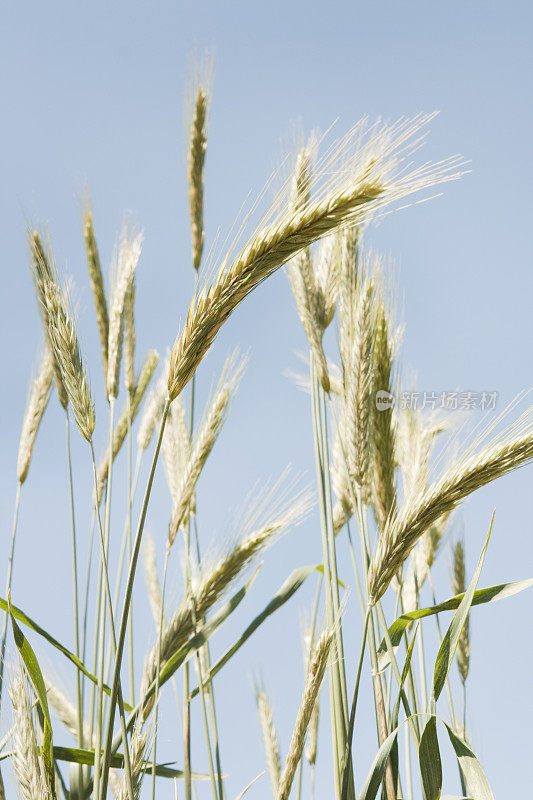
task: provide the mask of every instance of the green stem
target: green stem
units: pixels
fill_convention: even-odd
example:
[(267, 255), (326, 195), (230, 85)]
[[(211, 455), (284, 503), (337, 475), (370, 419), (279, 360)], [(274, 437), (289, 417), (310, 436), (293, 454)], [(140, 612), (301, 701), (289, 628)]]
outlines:
[[(12, 576), (16, 537), (22, 484), (18, 481), (17, 486), (14, 513), (12, 528), (11, 542), (6, 581), (6, 599), (10, 595), (12, 583)], [(7, 633), (9, 615), (5, 614), (0, 656), (0, 709), (1, 705), (3, 684), (3, 679)]]
[[(313, 359), (311, 357), (311, 374), (313, 426), (317, 480), (321, 526), (324, 574), (324, 591), (327, 623), (329, 627), (334, 628), (335, 622), (331, 585), (332, 581), (324, 497), (322, 438), (320, 430), (318, 403), (318, 383)], [(340, 747), (344, 737), (341, 727), (342, 702), (340, 698), (340, 685), (336, 659), (333, 653), (328, 662), (329, 676), (333, 758), (335, 793), (336, 798), (340, 797), (341, 784), (340, 767)]]
[(155, 732), (153, 746), (152, 771), (152, 800), (155, 800), (156, 766), (157, 735), (158, 723), (158, 710), (159, 688), (161, 655), (162, 635), (164, 623), (164, 603), (170, 548), (167, 540), (162, 582), (160, 615), (158, 629), (158, 645), (156, 669), (156, 681), (154, 697), (155, 708), (154, 715), (154, 730)]
[(114, 713), (118, 694), (121, 663), (122, 659), (133, 586), (148, 506), (163, 435), (171, 401), (167, 398), (164, 406), (160, 429), (142, 505), (129, 568), (117, 645), (117, 649), (109, 708), (103, 763), (102, 779), (103, 795), (104, 800), (107, 789), (114, 721)]
[[(131, 561), (132, 549), (132, 402), (132, 394), (128, 391), (128, 474), (127, 524), (128, 554), (128, 560)], [(133, 598), (129, 610), (129, 661), (130, 683), (130, 693), (131, 705), (133, 706), (135, 702), (134, 660), (133, 612)]]
[(348, 794), (352, 745), (354, 728), (360, 681), (368, 631), (369, 623), (371, 616), (371, 609), (367, 608), (364, 624), (362, 641), (360, 651), (350, 714), (346, 747), (343, 759), (342, 782), (341, 800), (347, 800)]
[[(73, 592), (74, 621), (75, 635), (75, 655), (80, 658), (79, 604), (78, 593), (78, 575), (74, 496), (71, 453), (70, 438), (70, 427), (68, 410), (67, 406), (66, 413), (66, 443), (69, 486), (71, 521), (72, 546)], [(81, 750), (84, 746), (83, 731), (83, 710), (81, 686), (81, 672), (78, 668), (76, 671), (76, 680), (78, 740), (78, 745)], [(83, 770), (82, 765), (78, 765), (78, 786), (82, 788), (83, 782)]]
[[(110, 622), (111, 641), (115, 658), (117, 651), (116, 635), (109, 579), (105, 541), (98, 508), (96, 503), (98, 528), (100, 536), (101, 555), (103, 570), (106, 599)], [(124, 775), (125, 773), (129, 800), (134, 800), (129, 749), (124, 707), (123, 702), (122, 691), (119, 678), (118, 688), (117, 692), (124, 753)], [(91, 441), (91, 450), (95, 493), (97, 489), (97, 475), (94, 448)], [(96, 764), (100, 761), (95, 755), (95, 787), (96, 785)], [(102, 798), (105, 800), (106, 793), (102, 791)]]

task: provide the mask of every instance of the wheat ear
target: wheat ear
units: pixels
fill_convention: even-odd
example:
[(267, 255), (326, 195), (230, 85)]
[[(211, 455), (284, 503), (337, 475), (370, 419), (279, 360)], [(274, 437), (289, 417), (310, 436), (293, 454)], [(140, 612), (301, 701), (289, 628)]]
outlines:
[[(468, 676), (470, 660), (469, 617), (467, 616), (459, 639), (457, 651), (457, 664), (463, 683), (465, 683)], [(464, 547), (462, 541), (457, 541), (453, 554), (453, 591), (456, 596), (465, 592), (465, 562)]]
[(395, 519), (391, 519), (379, 537), (376, 551), (370, 566), (369, 579), (372, 602), (379, 600), (387, 588), (396, 572), (406, 559), (420, 537), (444, 516), (450, 514), (468, 495), (494, 480), (525, 464), (533, 459), (533, 435), (530, 422), (523, 431), (517, 431), (516, 426), (476, 453), (469, 452), (450, 467), (419, 496), (410, 498)]
[(179, 396), (171, 405), (165, 428), (162, 445), (164, 470), (173, 502), (177, 501), (180, 488), (180, 484), (191, 455), (191, 442), (186, 420), (185, 410), (182, 401)]
[(17, 476), (19, 483), (23, 484), (27, 477), (37, 433), (50, 396), (50, 391), (53, 375), (53, 360), (50, 352), (47, 348), (42, 358), (38, 374), (33, 383), (29, 399), (24, 416), (19, 446), (17, 465)]
[(12, 761), (16, 780), (21, 800), (52, 800), (53, 797), (40, 756), (34, 724), (33, 713), (26, 676), (20, 664), (15, 670), (10, 688), (13, 716), (13, 742)]
[[(161, 668), (184, 645), (195, 630), (194, 620), (204, 618), (209, 610), (229, 589), (234, 582), (250, 564), (281, 532), (298, 523), (308, 511), (309, 501), (307, 495), (302, 495), (289, 505), (278, 510), (277, 514), (266, 521), (263, 525), (242, 538), (225, 555), (214, 561), (203, 561), (198, 570), (198, 575), (194, 578), (191, 589), (194, 600), (194, 614), (187, 596), (169, 621), (161, 638)], [(158, 645), (157, 641), (147, 656), (141, 686), (141, 697), (145, 697), (156, 676), (158, 657)]]
[[(291, 206), (275, 222), (256, 233), (227, 269), (227, 258), (210, 286), (206, 285), (190, 305), (185, 325), (172, 350), (168, 382), (170, 401), (178, 396), (189, 381), (212, 344), (219, 330), (236, 308), (254, 288), (295, 255), (342, 225), (355, 223), (400, 198), (439, 182), (456, 177), (449, 172), (452, 162), (431, 167), (427, 165), (411, 172), (400, 170), (401, 159), (408, 149), (406, 143), (428, 119), (420, 119), (373, 131), (368, 144), (358, 149), (358, 157), (342, 169), (341, 164), (333, 186), (329, 185), (301, 211)], [(344, 159), (348, 146), (345, 142), (339, 149)], [(331, 176), (331, 163), (322, 171)]]
[(76, 330), (72, 317), (67, 308), (57, 284), (49, 282), (44, 288), (44, 294), (47, 312), (49, 336), (53, 353), (61, 372), (62, 383), (66, 390), (78, 428), (87, 441), (91, 441), (95, 425), (94, 406), (81, 356)]
[(145, 580), (150, 608), (157, 630), (159, 630), (161, 615), (161, 589), (157, 570), (155, 546), (153, 538), (150, 534), (146, 534), (143, 549), (143, 561)]
[(280, 748), (271, 705), (267, 693), (262, 689), (256, 688), (255, 696), (258, 715), (265, 753), (266, 763), (272, 789), (273, 796), (277, 798), (281, 774)]
[(123, 313), (126, 296), (130, 288), (140, 256), (143, 237), (141, 233), (135, 235), (124, 228), (121, 239), (118, 256), (117, 274), (114, 283), (110, 307), (110, 313), (108, 343), (108, 364), (106, 385), (108, 398), (117, 397), (118, 392), (120, 367), (124, 327)]
[(204, 244), (203, 198), (204, 192), (204, 166), (207, 143), (207, 117), (209, 101), (207, 88), (203, 85), (198, 85), (195, 92), (194, 105), (190, 130), (187, 155), (188, 177), (188, 193), (192, 243), (192, 256), (194, 269), (198, 271), (200, 266)]
[(131, 396), (134, 390), (135, 332), (135, 318), (134, 314), (135, 302), (135, 281), (133, 277), (127, 290), (124, 305), (124, 337), (125, 385), (126, 389)]
[(49, 283), (55, 281), (55, 271), (51, 252), (46, 253), (39, 233), (35, 230), (30, 230), (28, 234), (31, 258), (31, 265), (32, 277), (38, 301), (38, 305), (46, 341), (52, 355), (54, 375), (54, 380), (59, 401), (62, 407), (66, 409), (68, 405), (68, 395), (62, 379), (61, 371), (50, 342), (48, 311), (45, 296), (45, 286)]
[(218, 387), (214, 394), (212, 401), (201, 425), (195, 441), (186, 467), (183, 473), (174, 501), (168, 534), (170, 546), (174, 541), (178, 530), (187, 520), (196, 485), (206, 461), (212, 449), (227, 415), (230, 405), (238, 386), (246, 364), (246, 358), (236, 364), (236, 353), (225, 364)]
[(87, 199), (83, 222), (83, 233), (89, 276), (92, 290), (97, 323), (101, 344), (101, 349), (105, 375), (107, 375), (108, 361), (109, 317), (103, 277), (96, 239), (92, 212), (89, 199)]
[(334, 634), (332, 630), (326, 629), (321, 635), (311, 657), (306, 681), (284, 769), (280, 780), (280, 784), (276, 800), (288, 800), (297, 767), (302, 756), (305, 743), (305, 738), (313, 710), (318, 697), (321, 684), (323, 679)]
[(396, 466), (396, 430), (392, 402), (385, 408), (378, 406), (378, 393), (384, 393), (392, 398), (393, 340), (388, 314), (384, 303), (380, 301), (375, 313), (373, 344), (373, 368), (375, 400), (372, 404), (373, 466), (373, 481), (372, 492), (374, 508), (379, 529), (384, 530), (390, 515), (394, 515), (396, 508), (395, 470)]
[[(142, 782), (146, 769), (147, 762), (149, 758), (149, 751), (148, 744), (150, 736), (150, 732), (149, 728), (143, 730), (145, 715), (144, 709), (142, 709), (136, 719), (129, 744), (129, 749), (131, 769), (131, 775), (134, 800), (138, 800), (140, 794)], [(117, 795), (117, 800), (129, 800), (129, 796), (127, 782), (124, 774)]]
[[(326, 357), (322, 345), (322, 337), (325, 329), (322, 324), (323, 316), (323, 308), (322, 295), (318, 292), (310, 248), (306, 247), (288, 262), (289, 279), (295, 300), (298, 313), (308, 340), (312, 358), (314, 359), (321, 382), (328, 393), (330, 387)], [(313, 140), (308, 146), (300, 151), (297, 159), (293, 181), (292, 198), (293, 208), (301, 213), (310, 203), (310, 190), (312, 179), (312, 164), (315, 145)]]

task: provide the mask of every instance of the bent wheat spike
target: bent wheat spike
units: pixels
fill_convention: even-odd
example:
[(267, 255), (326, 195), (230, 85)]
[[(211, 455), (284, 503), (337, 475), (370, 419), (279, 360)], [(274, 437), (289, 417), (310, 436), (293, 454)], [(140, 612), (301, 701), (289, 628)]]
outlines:
[[(212, 344), (219, 330), (235, 309), (253, 289), (291, 258), (342, 225), (355, 223), (400, 198), (439, 182), (458, 176), (449, 174), (451, 163), (435, 168), (427, 166), (402, 174), (399, 168), (400, 160), (395, 151), (405, 147), (406, 140), (427, 120), (417, 120), (377, 131), (363, 150), (362, 160), (342, 169), (333, 188), (329, 187), (302, 211), (291, 207), (274, 223), (258, 232), (226, 269), (225, 262), (210, 286), (205, 286), (189, 308), (186, 323), (172, 350), (168, 380), (169, 398), (174, 400), (189, 381)], [(348, 145), (343, 143), (345, 153)]]
[(171, 546), (174, 542), (178, 529), (186, 523), (193, 498), (195, 487), (207, 459), (213, 447), (227, 415), (231, 403), (243, 373), (246, 362), (245, 358), (235, 365), (236, 354), (229, 358), (224, 367), (220, 381), (208, 411), (201, 425), (176, 491), (169, 528), (169, 542)]
[(37, 231), (33, 230), (28, 232), (31, 256), (32, 277), (38, 301), (38, 305), (46, 341), (52, 354), (55, 386), (61, 406), (66, 409), (68, 405), (68, 395), (62, 380), (61, 371), (50, 342), (48, 313), (45, 296), (45, 286), (50, 282), (56, 281), (51, 254), (47, 255), (43, 246), (40, 235)]
[(95, 425), (94, 407), (80, 352), (75, 326), (71, 317), (66, 309), (58, 286), (54, 283), (48, 283), (44, 288), (44, 294), (48, 320), (50, 341), (55, 358), (61, 371), (62, 382), (66, 390), (76, 422), (82, 434), (87, 441), (91, 441)]
[[(195, 629), (194, 619), (203, 619), (209, 610), (229, 589), (235, 580), (252, 561), (261, 552), (283, 531), (296, 524), (306, 515), (309, 507), (309, 498), (304, 495), (286, 506), (262, 526), (244, 537), (224, 556), (212, 563), (207, 562), (200, 565), (199, 572), (192, 585), (195, 608), (194, 615), (188, 598), (184, 598), (180, 606), (169, 621), (161, 638), (161, 668), (185, 644)], [(156, 676), (158, 656), (158, 643), (156, 642), (146, 659), (141, 686), (141, 697), (145, 697)], [(148, 705), (147, 710), (152, 706)]]
[(386, 590), (396, 572), (406, 559), (419, 538), (439, 520), (456, 508), (463, 499), (484, 485), (533, 460), (533, 434), (530, 422), (521, 433), (515, 429), (499, 438), (477, 453), (468, 454), (448, 469), (420, 496), (410, 499), (395, 519), (390, 520), (386, 528), (379, 536), (376, 553), (370, 566), (369, 579), (372, 602), (379, 600)]

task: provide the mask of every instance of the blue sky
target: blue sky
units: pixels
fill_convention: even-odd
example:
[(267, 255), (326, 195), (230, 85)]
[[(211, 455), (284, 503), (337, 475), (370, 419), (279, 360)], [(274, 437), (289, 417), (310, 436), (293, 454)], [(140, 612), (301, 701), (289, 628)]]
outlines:
[[(80, 329), (97, 404), (97, 442), (101, 448), (106, 425), (98, 344), (80, 234), (80, 210), (84, 187), (89, 185), (102, 257), (107, 263), (125, 212), (130, 212), (146, 232), (138, 283), (139, 352), (155, 346), (163, 354), (180, 328), (193, 286), (185, 189), (183, 103), (191, 51), (213, 50), (215, 66), (206, 173), (207, 248), (233, 225), (245, 200), (256, 195), (279, 162), (283, 142), (295, 121), (305, 133), (316, 127), (343, 132), (362, 116), (390, 118), (439, 110), (422, 157), (437, 160), (460, 152), (470, 163), (471, 174), (444, 188), (443, 197), (388, 217), (368, 235), (372, 244), (393, 260), (404, 327), (403, 373), (416, 372), (421, 390), (498, 390), (501, 408), (531, 383), (533, 269), (530, 244), (533, 209), (531, 4), (525, 3), (334, 2), (330, 3), (155, 2), (9, 4), (1, 25), (2, 175), (1, 188), (3, 314), (1, 320), (3, 372), (0, 467), (2, 485), (0, 557), (5, 559), (15, 490), (15, 465), (22, 411), (41, 336), (27, 264), (25, 221), (37, 219), (49, 227), (58, 265), (72, 274), (77, 287)], [(199, 486), (199, 522), (205, 543), (225, 541), (240, 503), (256, 484), (278, 476), (288, 463), (310, 483), (314, 469), (308, 401), (288, 380), (285, 371), (300, 369), (297, 353), (307, 349), (284, 273), (259, 288), (229, 322), (199, 374), (199, 396), (204, 398), (228, 350), (237, 345), (250, 353), (250, 363), (231, 414)], [(530, 673), (532, 596), (524, 595), (473, 614), (469, 710), (473, 743), (486, 768), (496, 797), (522, 796), (526, 790), (533, 694)], [(64, 488), (63, 422), (54, 397), (39, 438), (22, 503), (14, 592), (17, 603), (70, 642), (68, 527)], [(310, 586), (243, 651), (219, 687), (224, 762), (231, 797), (262, 769), (262, 755), (253, 702), (252, 675), (261, 673), (276, 705), (283, 748), (287, 748), (302, 678), (298, 618), (313, 594)], [(494, 507), (497, 520), (482, 579), (485, 585), (532, 575), (533, 535), (530, 511), (532, 472), (530, 467), (484, 490), (461, 510), (457, 525), (464, 527), (469, 566), (473, 569)], [(229, 642), (293, 567), (320, 557), (316, 517), (282, 539), (268, 555), (248, 607), (220, 641)], [(85, 443), (75, 440), (81, 531), (89, 526), (90, 472)], [(157, 487), (149, 521), (163, 558), (168, 501), (162, 478)], [(360, 770), (369, 765), (374, 749), (372, 720), (363, 707)], [(327, 796), (330, 754), (323, 725), (317, 797)], [(448, 595), (449, 554), (443, 553), (438, 573), (441, 596)], [(140, 584), (137, 610), (147, 646), (151, 635)], [(346, 657), (356, 646), (360, 623), (354, 607)], [(72, 686), (69, 668), (42, 651), (67, 686)], [(181, 575), (176, 558), (170, 596), (179, 597)], [(270, 797), (265, 779), (253, 789), (256, 798)], [(172, 757), (172, 727), (161, 733)], [(449, 792), (457, 792), (455, 771), (449, 771)]]

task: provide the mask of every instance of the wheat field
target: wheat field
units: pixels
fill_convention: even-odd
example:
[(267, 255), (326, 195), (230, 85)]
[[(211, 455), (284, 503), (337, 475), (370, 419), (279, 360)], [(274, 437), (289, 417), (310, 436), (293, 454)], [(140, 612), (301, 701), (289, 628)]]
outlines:
[[(476, 160), (433, 150), (430, 130), (440, 122), (433, 112), (382, 120), (369, 117), (285, 137), (277, 164), (243, 202), (234, 222), (212, 230), (210, 168), (216, 156), (217, 62), (207, 53), (193, 56), (186, 82), (183, 143), (182, 217), (169, 238), (187, 242), (174, 315), (166, 318), (174, 262), (153, 263), (150, 225), (126, 210), (112, 235), (95, 188), (85, 184), (76, 201), (80, 226), (60, 241), (57, 222), (42, 208), (22, 219), (28, 290), (17, 313), (39, 321), (38, 360), (5, 383), (5, 393), (29, 380), (26, 408), (18, 418), (16, 463), (3, 487), (12, 522), (4, 537), (5, 591), (0, 599), (0, 792), (23, 800), (176, 797), (188, 800), (249, 798), (363, 800), (494, 799), (485, 750), (494, 730), (479, 731), (480, 693), (499, 691), (483, 682), (483, 665), (505, 632), (489, 621), (527, 613), (533, 571), (515, 547), (513, 572), (492, 578), (494, 540), (511, 536), (490, 495), (504, 482), (517, 508), (528, 505), (521, 486), (533, 458), (533, 408), (526, 390), (506, 405), (490, 387), (424, 391), (403, 357), (410, 340), (400, 268), (379, 242), (387, 227), (438, 216), (449, 192), (466, 192)], [(273, 349), (287, 352), (272, 374), (250, 344), (260, 323), (271, 329)], [(278, 293), (289, 298), (296, 341), (288, 341), (275, 313)], [(303, 419), (306, 444), (287, 464), (283, 439)], [(292, 400), (267, 407), (279, 378)], [(478, 530), (464, 523), (469, 503), (476, 503)], [(23, 575), (32, 568), (33, 593), (22, 593)], [(260, 468), (263, 453), (275, 470), (269, 479)], [(417, 302), (438, 304), (421, 286)], [(513, 703), (521, 704), (521, 686), (513, 687)], [(83, 256), (74, 281), (69, 265)], [(527, 659), (520, 668), (527, 693)], [(228, 455), (243, 462), (238, 473)], [(40, 530), (27, 527), (31, 513)]]

